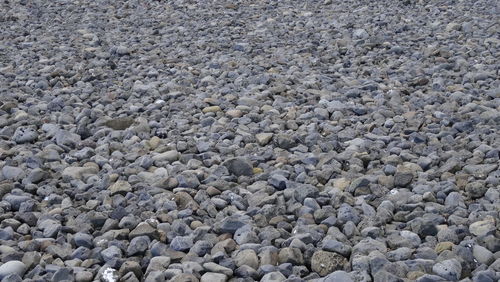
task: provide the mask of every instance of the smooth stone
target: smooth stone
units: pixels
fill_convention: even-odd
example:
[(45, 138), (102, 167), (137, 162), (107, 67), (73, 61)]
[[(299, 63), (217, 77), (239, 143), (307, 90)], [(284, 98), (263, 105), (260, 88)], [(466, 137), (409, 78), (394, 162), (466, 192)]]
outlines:
[(180, 156), (179, 152), (176, 150), (171, 150), (153, 156), (152, 159), (155, 162), (163, 162), (161, 161), (173, 162), (178, 160)]
[(221, 111), (221, 108), (218, 106), (209, 106), (202, 109), (203, 114), (204, 113), (209, 113)]
[(16, 274), (20, 276), (22, 278), (27, 269), (26, 265), (20, 261), (14, 261), (16, 260), (12, 261), (9, 261), (5, 263), (0, 266), (0, 280), (7, 276), (12, 274)]
[(12, 180), (16, 180), (20, 179), (23, 174), (24, 174), (24, 170), (20, 168), (12, 166), (5, 165), (2, 169), (2, 173), (6, 180), (7, 179)]
[(486, 265), (490, 265), (495, 259), (495, 256), (491, 251), (484, 247), (479, 245), (474, 245), (473, 250), (473, 255), (475, 259), (481, 263)]
[(493, 217), (489, 216), (483, 220), (477, 221), (469, 225), (469, 231), (473, 234), (477, 236), (483, 236), (493, 232), (496, 230), (495, 224), (495, 220)]

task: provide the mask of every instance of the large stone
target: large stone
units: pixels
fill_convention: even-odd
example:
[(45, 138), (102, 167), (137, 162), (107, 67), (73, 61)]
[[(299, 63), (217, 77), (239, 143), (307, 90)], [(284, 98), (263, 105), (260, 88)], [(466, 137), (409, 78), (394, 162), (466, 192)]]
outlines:
[(279, 262), (282, 263), (290, 263), (296, 265), (303, 265), (304, 261), (302, 253), (300, 249), (287, 247), (288, 248), (282, 248), (279, 253), (278, 258)]
[(235, 234), (236, 230), (248, 224), (249, 224), (250, 220), (248, 216), (238, 215), (231, 215), (231, 216), (224, 218), (221, 223), (216, 224), (215, 229), (221, 233), (230, 233)]
[(19, 144), (32, 142), (37, 140), (38, 136), (38, 135), (37, 131), (33, 128), (23, 127), (18, 127), (14, 133), (12, 137), (13, 141)]
[(244, 249), (246, 250), (239, 251), (235, 258), (235, 265), (239, 267), (245, 265), (250, 267), (256, 270), (257, 269), (259, 265), (259, 261), (257, 255), (255, 251), (251, 249)]
[(115, 130), (124, 130), (131, 126), (133, 124), (134, 120), (133, 118), (129, 117), (119, 117), (121, 118), (117, 118), (111, 119), (105, 122), (104, 125)]
[(66, 180), (75, 179), (81, 179), (86, 175), (94, 175), (98, 173), (99, 171), (97, 167), (95, 166), (85, 166), (81, 167), (68, 167), (63, 170), (61, 176), (62, 174), (63, 179), (68, 179)]
[(226, 168), (227, 168), (230, 173), (236, 176), (249, 176), (253, 175), (253, 169), (252, 165), (248, 160), (241, 158), (232, 158), (223, 163)]
[(272, 138), (273, 137), (273, 133), (259, 133), (255, 135), (257, 142), (259, 145), (264, 146), (268, 144)]
[(136, 227), (136, 228), (129, 233), (129, 239), (132, 239), (139, 236), (147, 236), (152, 239), (158, 239), (159, 237), (158, 231), (152, 226), (146, 222), (140, 222)]
[(311, 269), (315, 272), (322, 276), (325, 276), (336, 270), (348, 270), (349, 266), (348, 260), (342, 256), (336, 253), (319, 250), (314, 253), (311, 259)]
[(221, 273), (224, 274), (229, 277), (233, 275), (233, 270), (227, 267), (222, 266), (212, 262), (208, 262), (204, 264), (203, 265), (204, 269), (208, 271), (209, 272)]
[(495, 225), (495, 220), (492, 216), (488, 216), (483, 220), (477, 221), (469, 225), (469, 231), (473, 234), (477, 236), (483, 236), (488, 234), (494, 232), (496, 228)]
[(479, 245), (474, 245), (473, 250), (473, 255), (477, 261), (481, 263), (486, 265), (490, 265), (495, 259), (494, 255), (491, 251), (484, 247)]
[(0, 266), (0, 280), (7, 276), (12, 274), (16, 274), (20, 276), (22, 278), (27, 269), (25, 265), (25, 264), (20, 261), (8, 261)]
[(467, 165), (463, 167), (463, 169), (466, 173), (470, 174), (479, 179), (484, 179), (488, 176), (490, 172), (494, 171), (499, 166), (496, 164), (480, 164), (474, 165), (470, 164), (472, 165)]
[(129, 192), (132, 192), (132, 186), (127, 182), (122, 180), (118, 180), (118, 181), (111, 185), (108, 189), (111, 193), (111, 195), (120, 194), (125, 194)]
[(173, 162), (179, 159), (180, 155), (178, 151), (176, 150), (171, 150), (153, 156), (152, 159), (156, 163), (165, 161), (169, 162)]
[(170, 247), (174, 250), (178, 251), (182, 251), (189, 250), (194, 244), (193, 240), (191, 237), (187, 236), (176, 236), (172, 241), (170, 244)]
[(398, 187), (405, 187), (407, 186), (412, 182), (413, 178), (413, 174), (410, 172), (397, 172), (394, 176), (394, 185)]
[(17, 167), (5, 165), (2, 169), (2, 173), (5, 178), (11, 180), (19, 180), (24, 174), (24, 173), (23, 169)]
[(448, 259), (450, 260), (445, 260), (436, 264), (432, 267), (433, 272), (438, 275), (450, 281), (457, 281), (461, 278), (462, 267), (460, 263), (457, 259)]

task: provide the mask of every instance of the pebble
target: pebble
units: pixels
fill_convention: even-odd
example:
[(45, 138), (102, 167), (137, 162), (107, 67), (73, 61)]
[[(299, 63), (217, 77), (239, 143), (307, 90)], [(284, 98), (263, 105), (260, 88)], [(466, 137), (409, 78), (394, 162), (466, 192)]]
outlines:
[(3, 2), (8, 11), (2, 36), (12, 43), (1, 47), (0, 88), (0, 269), (16, 260), (24, 265), (22, 273), (6, 273), (5, 281), (329, 281), (497, 281), (500, 268), (498, 232), (499, 183), (498, 100), (495, 18), (491, 0), (465, 1), (399, 1), (388, 9), (385, 1), (302, 1), (301, 6), (287, 1), (255, 1), (249, 6), (233, 0), (215, 6), (186, 1), (69, 1), (49, 6), (23, 1)]

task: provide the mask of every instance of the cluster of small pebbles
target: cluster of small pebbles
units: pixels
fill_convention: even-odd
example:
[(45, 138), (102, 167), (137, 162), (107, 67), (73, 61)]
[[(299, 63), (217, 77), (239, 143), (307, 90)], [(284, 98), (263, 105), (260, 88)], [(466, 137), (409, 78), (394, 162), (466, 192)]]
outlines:
[(298, 281), (457, 281), (492, 282), (500, 280), (500, 160), (499, 4), (493, 0), (320, 0), (220, 0), (0, 0), (0, 281), (153, 282)]

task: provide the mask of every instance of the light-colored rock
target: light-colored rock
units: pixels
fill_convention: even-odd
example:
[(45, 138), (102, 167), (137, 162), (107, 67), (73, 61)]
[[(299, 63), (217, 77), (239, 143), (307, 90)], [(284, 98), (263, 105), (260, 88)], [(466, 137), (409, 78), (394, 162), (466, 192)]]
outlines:
[(211, 106), (203, 108), (202, 112), (204, 113), (217, 112), (221, 110), (222, 109), (218, 106)]
[(483, 220), (477, 221), (469, 225), (469, 231), (473, 234), (477, 236), (481, 236), (494, 232), (495, 228), (495, 220), (492, 216), (488, 216)]
[(227, 281), (227, 277), (225, 274), (219, 273), (209, 272), (207, 272), (201, 276), (200, 282), (225, 282)]
[(27, 269), (25, 265), (25, 264), (20, 261), (8, 261), (0, 266), (0, 280), (7, 276), (11, 274), (16, 274), (20, 276), (22, 278)]
[(177, 150), (172, 150), (168, 151), (155, 155), (152, 157), (153, 161), (158, 162), (164, 161), (173, 162), (179, 159), (180, 154), (179, 153)]
[(121, 180), (120, 180), (116, 182), (109, 187), (108, 188), (109, 191), (110, 189), (111, 195), (120, 194), (125, 194), (129, 192), (132, 192), (132, 187), (128, 182)]
[(62, 175), (63, 179), (81, 179), (86, 175), (93, 175), (98, 173), (99, 172), (98, 168), (91, 166), (85, 166), (83, 167), (69, 167), (65, 168), (62, 172)]
[(259, 145), (264, 146), (268, 144), (272, 138), (274, 134), (272, 133), (259, 133), (255, 135), (255, 136)]

